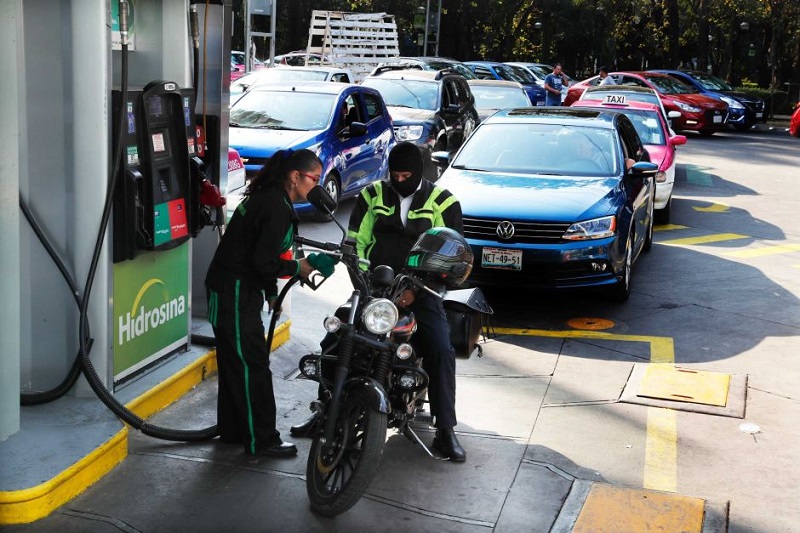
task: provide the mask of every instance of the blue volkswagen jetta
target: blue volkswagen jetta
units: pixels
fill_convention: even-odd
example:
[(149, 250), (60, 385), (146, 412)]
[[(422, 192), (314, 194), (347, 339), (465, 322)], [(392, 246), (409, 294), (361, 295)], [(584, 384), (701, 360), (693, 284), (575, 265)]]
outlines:
[[(253, 176), (277, 150), (306, 148), (316, 152), (323, 164), (321, 184), (336, 201), (357, 195), (368, 184), (386, 177), (388, 170), (388, 154), (395, 142), (391, 119), (380, 93), (373, 89), (353, 84), (335, 84), (328, 82), (296, 82), (284, 84), (254, 86), (231, 106), (229, 144), (241, 154), (248, 176)], [(300, 215), (311, 215), (320, 220), (329, 219), (306, 202), (294, 205)]]
[(538, 108), (534, 107), (500, 111), (479, 125), (451, 161), (443, 151), (433, 154), (438, 163), (449, 166), (443, 173), (438, 184), (454, 193), (461, 203), (466, 237), (476, 255), (470, 281), (479, 285), (501, 285), (536, 288), (604, 287), (615, 301), (626, 301), (630, 295), (632, 266), (641, 253), (650, 249), (652, 242), (656, 164), (652, 164), (630, 120), (616, 111), (566, 108)]

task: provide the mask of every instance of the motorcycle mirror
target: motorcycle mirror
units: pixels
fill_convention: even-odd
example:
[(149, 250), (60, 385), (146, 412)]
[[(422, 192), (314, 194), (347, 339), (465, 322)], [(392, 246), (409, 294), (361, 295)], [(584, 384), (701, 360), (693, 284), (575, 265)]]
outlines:
[(316, 208), (324, 213), (331, 214), (336, 207), (336, 203), (327, 191), (321, 186), (317, 185), (308, 192), (307, 196), (307, 200)]

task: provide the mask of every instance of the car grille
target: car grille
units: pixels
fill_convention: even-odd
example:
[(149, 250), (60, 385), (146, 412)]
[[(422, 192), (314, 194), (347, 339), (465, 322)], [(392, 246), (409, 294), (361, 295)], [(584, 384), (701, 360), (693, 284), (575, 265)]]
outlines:
[(498, 232), (498, 226), (506, 220), (502, 219), (484, 219), (465, 217), (463, 218), (465, 237), (480, 240), (489, 240), (501, 242), (505, 244), (520, 243), (536, 244), (541, 243), (555, 243), (562, 242), (562, 236), (569, 227), (570, 223), (527, 222), (511, 221), (514, 230), (512, 238), (502, 238)]
[[(728, 111), (712, 110), (707, 110), (704, 114), (705, 118), (705, 122), (707, 126), (723, 126), (727, 122), (728, 118)], [(719, 116), (723, 117), (722, 118), (721, 122), (714, 122), (713, 117)]]

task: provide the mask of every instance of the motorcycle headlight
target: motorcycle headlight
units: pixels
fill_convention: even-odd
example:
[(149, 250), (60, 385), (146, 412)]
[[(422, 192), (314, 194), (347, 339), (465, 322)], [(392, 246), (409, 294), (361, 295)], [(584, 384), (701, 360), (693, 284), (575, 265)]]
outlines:
[(661, 171), (658, 171), (656, 175), (655, 180), (657, 183), (661, 183), (666, 182), (667, 176), (665, 172)]
[(737, 109), (739, 110), (744, 109), (744, 106), (738, 101), (732, 98), (724, 96), (719, 97), (723, 102), (727, 103), (730, 109)]
[(366, 328), (372, 333), (382, 335), (391, 331), (397, 323), (399, 315), (397, 308), (389, 299), (376, 299), (369, 303), (364, 310), (362, 319)]
[(562, 237), (567, 240), (585, 240), (605, 238), (613, 236), (616, 232), (616, 216), (608, 216), (600, 218), (574, 223), (567, 230)]
[(682, 102), (675, 101), (675, 103), (678, 107), (684, 111), (691, 113), (698, 113), (702, 111), (701, 109)]
[(420, 125), (415, 125), (413, 126), (400, 126), (395, 130), (395, 134), (398, 141), (413, 141), (418, 139), (422, 136), (424, 127)]

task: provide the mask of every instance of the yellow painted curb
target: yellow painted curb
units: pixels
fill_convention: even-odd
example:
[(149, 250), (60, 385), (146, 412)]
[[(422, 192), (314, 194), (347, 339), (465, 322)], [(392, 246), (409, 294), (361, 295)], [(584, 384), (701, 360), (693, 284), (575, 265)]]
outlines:
[(0, 492), (0, 525), (23, 524), (32, 522), (48, 516), (52, 511), (74, 498), (100, 479), (127, 456), (128, 442), (128, 430), (127, 425), (98, 448), (88, 455), (52, 479), (34, 487), (17, 491)]
[[(0, 525), (25, 524), (44, 518), (98, 481), (126, 457), (128, 449), (128, 427), (127, 425), (108, 441), (49, 481), (28, 489), (0, 492)], [(212, 350), (167, 380), (128, 403), (126, 407), (142, 418), (146, 418), (170, 405), (217, 370), (216, 351)], [(277, 326), (273, 335), (272, 350), (289, 341), (291, 320), (287, 320)]]

